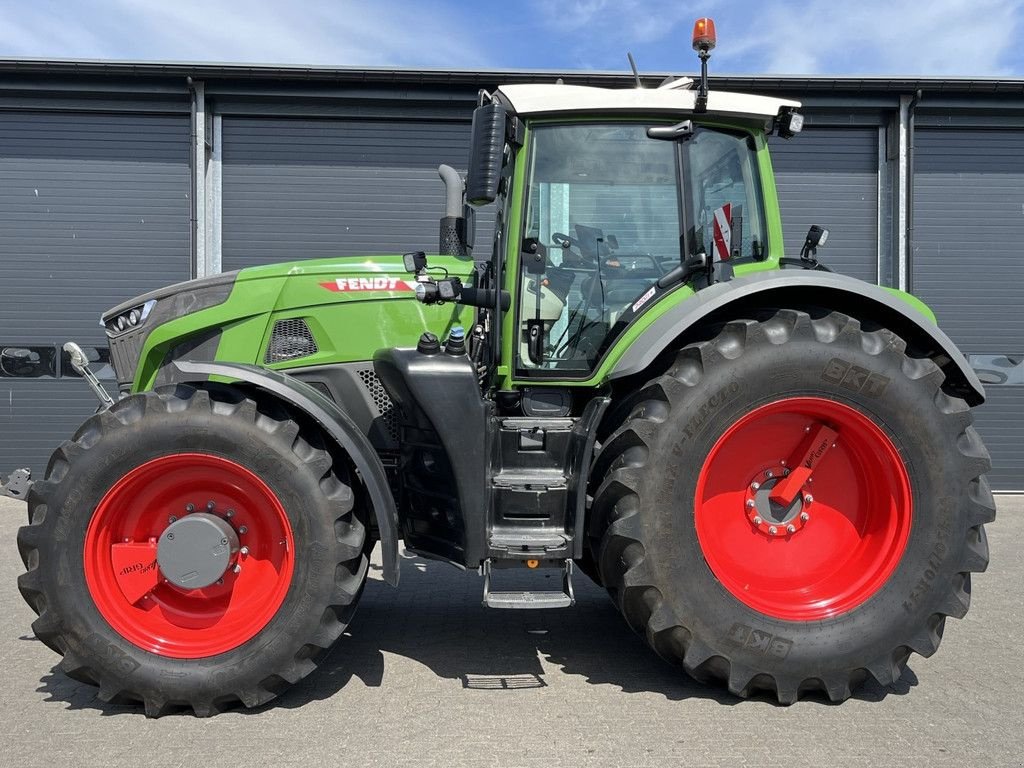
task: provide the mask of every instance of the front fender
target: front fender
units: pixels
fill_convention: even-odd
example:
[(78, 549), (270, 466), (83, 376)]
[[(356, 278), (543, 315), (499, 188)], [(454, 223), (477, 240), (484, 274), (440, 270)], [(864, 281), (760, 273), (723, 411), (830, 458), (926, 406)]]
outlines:
[(750, 309), (769, 307), (822, 307), (842, 312), (863, 321), (875, 322), (897, 333), (915, 349), (928, 355), (942, 368), (952, 389), (971, 406), (981, 405), (986, 397), (980, 380), (963, 355), (948, 336), (936, 326), (926, 307), (916, 298), (836, 273), (786, 270), (754, 273), (708, 287), (669, 309), (640, 334), (608, 373), (608, 379), (618, 379), (642, 373), (687, 332), (705, 323), (741, 317)]
[(309, 416), (348, 454), (359, 473), (369, 494), (379, 531), (382, 550), (384, 581), (397, 587), (399, 575), (397, 510), (383, 467), (372, 445), (348, 415), (313, 387), (297, 379), (278, 372), (246, 364), (211, 362), (197, 362), (181, 360), (172, 363), (179, 373), (172, 378), (181, 383), (207, 382), (212, 375), (227, 382), (245, 382), (280, 399)]

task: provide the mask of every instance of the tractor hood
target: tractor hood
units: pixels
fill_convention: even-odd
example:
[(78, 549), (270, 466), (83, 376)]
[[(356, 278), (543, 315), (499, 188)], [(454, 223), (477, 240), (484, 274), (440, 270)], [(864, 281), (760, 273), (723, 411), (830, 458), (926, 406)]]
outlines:
[[(405, 270), (401, 254), (304, 260), (250, 268), (172, 285), (126, 301), (103, 314), (102, 321), (110, 343), (111, 356), (120, 386), (147, 387), (160, 369), (173, 359), (208, 360), (284, 367), (370, 360), (379, 348), (397, 345), (412, 346), (424, 329), (443, 334), (457, 319), (461, 308), (453, 305), (427, 306), (415, 300), (415, 278)], [(314, 340), (315, 353), (283, 361), (267, 354), (276, 324), (299, 320)], [(468, 279), (474, 262), (451, 256), (430, 256), (430, 265)]]

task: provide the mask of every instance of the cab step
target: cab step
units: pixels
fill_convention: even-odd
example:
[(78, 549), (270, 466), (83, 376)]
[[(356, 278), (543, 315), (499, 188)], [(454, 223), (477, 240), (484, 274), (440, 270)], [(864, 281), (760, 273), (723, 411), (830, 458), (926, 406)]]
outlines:
[(491, 559), (486, 559), (480, 569), (484, 577), (483, 603), (485, 607), (501, 609), (539, 609), (571, 607), (576, 603), (572, 584), (573, 562), (570, 558), (565, 560), (562, 569), (562, 591), (531, 591), (491, 592)]

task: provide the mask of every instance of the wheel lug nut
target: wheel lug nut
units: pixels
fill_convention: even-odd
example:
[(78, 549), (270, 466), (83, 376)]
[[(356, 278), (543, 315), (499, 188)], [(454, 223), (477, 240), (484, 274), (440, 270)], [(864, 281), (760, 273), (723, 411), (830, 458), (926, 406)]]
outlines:
[(800, 514), (800, 520), (805, 523), (810, 519), (808, 514), (805, 512)]
[(755, 516), (753, 519), (753, 523), (758, 526), (762, 525), (763, 519), (759, 516)]
[(757, 491), (760, 487), (760, 483), (759, 483), (755, 481), (751, 483), (751, 489), (755, 491)]
[(813, 496), (810, 494), (806, 494), (803, 499), (806, 504), (809, 504), (813, 502)]
[(168, 517), (168, 522), (172, 524), (177, 521), (178, 517), (172, 515)]
[(236, 564), (233, 569), (233, 572), (236, 574), (240, 573), (242, 569), (240, 564)]
[(215, 502), (211, 500), (207, 502), (206, 508), (208, 512), (212, 512), (215, 508)]
[(224, 582), (222, 578), (220, 580), (219, 578), (216, 582), (217, 585), (223, 585)]
[(765, 477), (769, 479), (773, 477), (774, 475), (772, 471), (773, 470), (766, 470), (765, 475)]
[(243, 555), (248, 555), (249, 553), (249, 549), (247, 546), (243, 546), (240, 550), (240, 554)]
[(248, 531), (247, 526), (243, 525), (241, 526), (240, 526), (238, 530), (240, 534), (246, 534)]
[(186, 513), (191, 513), (195, 511), (195, 505), (190, 503), (186, 505), (185, 509)]
[(753, 508), (755, 505), (755, 501), (752, 499), (748, 499), (746, 502), (746, 506), (749, 508)]
[(769, 529), (769, 534), (772, 535), (776, 535), (778, 531), (776, 526), (770, 526)]
[(792, 534), (795, 533), (796, 529), (794, 525), (793, 524), (789, 524), (786, 529), (788, 533)]
[(228, 509), (225, 515), (229, 518), (234, 516), (235, 512), (236, 511), (232, 509)]
[(787, 468), (783, 470), (783, 475), (785, 476), (789, 476), (791, 472), (791, 470)]

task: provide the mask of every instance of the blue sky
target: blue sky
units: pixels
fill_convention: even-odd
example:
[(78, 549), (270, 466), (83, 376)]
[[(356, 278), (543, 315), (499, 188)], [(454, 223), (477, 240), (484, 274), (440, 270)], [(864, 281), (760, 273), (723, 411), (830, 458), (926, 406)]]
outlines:
[(733, 2), (705, 0), (695, 4), (674, 0), (429, 0), (291, 0), (0, 0), (0, 56), (205, 61), (475, 69), (626, 70), (626, 50), (632, 51), (644, 71), (692, 72), (697, 65), (689, 43), (694, 17), (710, 14), (717, 22), (719, 45), (712, 60), (712, 71), (724, 74), (843, 74), (991, 76), (1024, 76), (1024, 0), (933, 0), (910, 2), (895, 0), (775, 0)]

